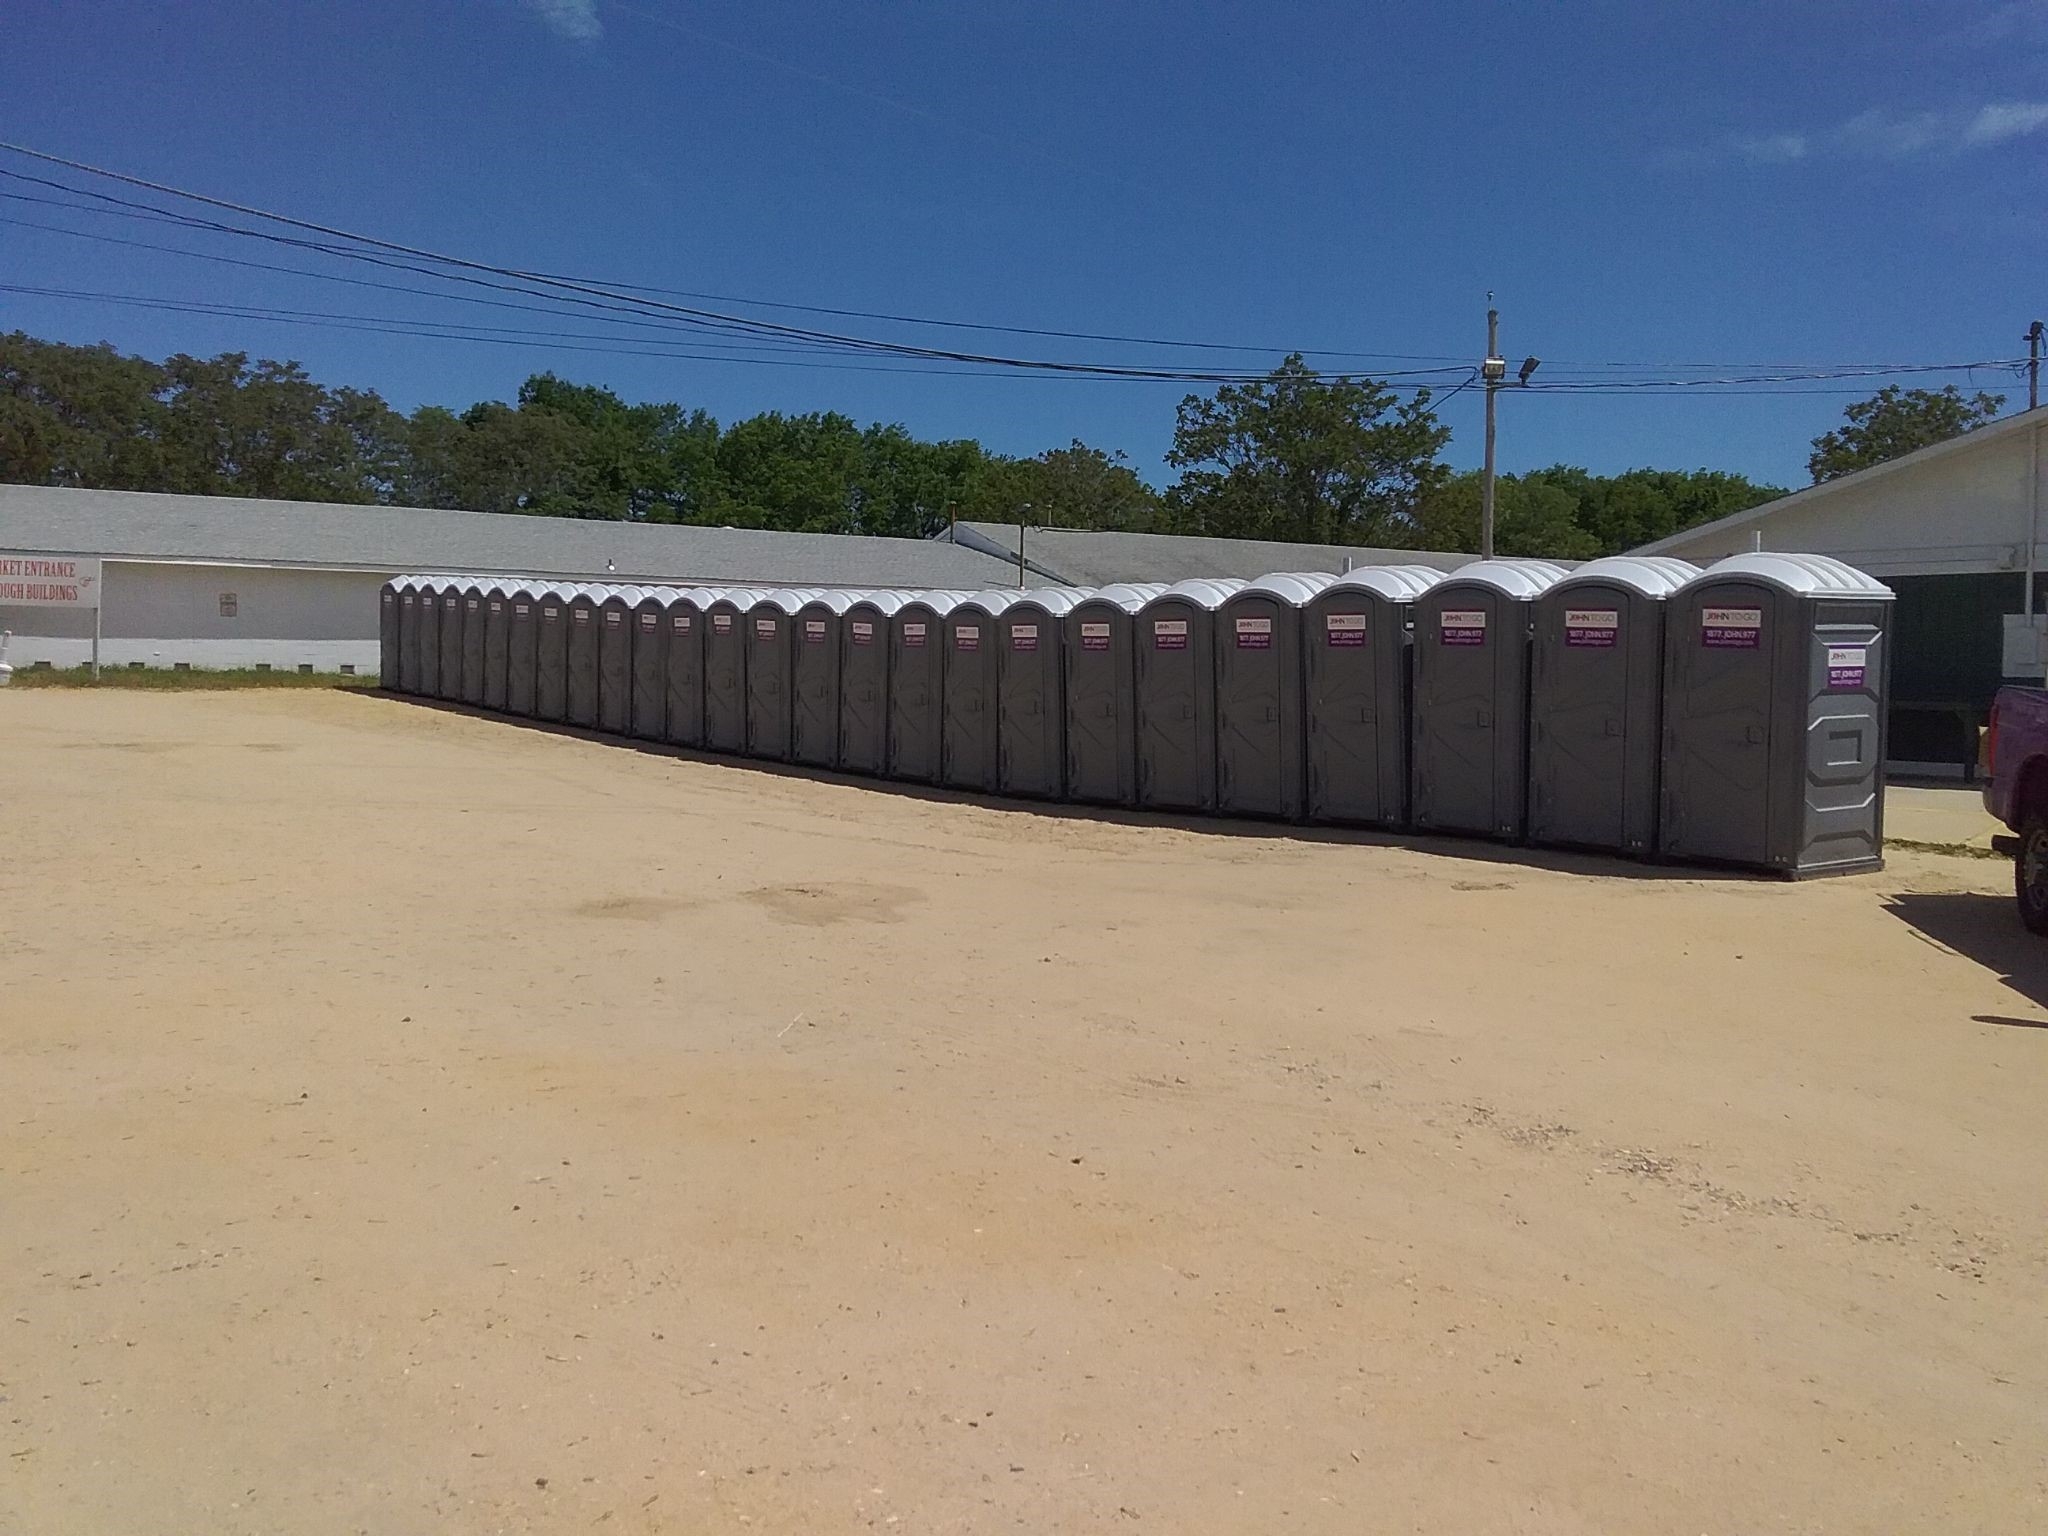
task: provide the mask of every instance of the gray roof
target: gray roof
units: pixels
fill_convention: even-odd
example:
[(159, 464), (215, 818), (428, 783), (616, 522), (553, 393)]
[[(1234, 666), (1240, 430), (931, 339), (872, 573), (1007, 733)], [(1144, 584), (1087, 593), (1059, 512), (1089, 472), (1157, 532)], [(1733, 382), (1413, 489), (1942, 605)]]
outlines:
[(441, 510), (7, 485), (0, 485), (0, 549), (175, 562), (243, 564), (366, 571), (389, 575), (424, 569), (708, 585), (745, 583), (765, 587), (984, 587), (1011, 582), (1014, 569), (975, 549), (926, 540), (582, 520)]
[[(1093, 531), (1028, 526), (1023, 529), (1025, 566), (1038, 576), (1060, 584), (1091, 587), (1120, 583), (1233, 577), (1247, 580), (1275, 572), (1320, 571), (1336, 573), (1364, 565), (1419, 564), (1449, 571), (1478, 558), (1472, 554), (1310, 544), (1179, 535)], [(1005, 559), (1015, 581), (1019, 528), (1013, 524), (961, 521), (937, 538)]]

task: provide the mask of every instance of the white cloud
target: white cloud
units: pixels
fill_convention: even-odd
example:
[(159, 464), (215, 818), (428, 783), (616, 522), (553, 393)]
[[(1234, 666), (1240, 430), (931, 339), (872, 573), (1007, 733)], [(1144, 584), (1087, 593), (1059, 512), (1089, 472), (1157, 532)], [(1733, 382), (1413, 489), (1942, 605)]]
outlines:
[(2001, 144), (2048, 128), (2048, 102), (1997, 102), (1970, 109), (1901, 113), (1870, 109), (1828, 129), (1734, 137), (1728, 144), (1738, 156), (1757, 164), (1784, 164), (1814, 158), (1904, 160), (1951, 155)]
[(523, 0), (527, 8), (537, 13), (553, 30), (570, 39), (586, 42), (594, 41), (602, 35), (603, 27), (597, 13), (596, 0)]

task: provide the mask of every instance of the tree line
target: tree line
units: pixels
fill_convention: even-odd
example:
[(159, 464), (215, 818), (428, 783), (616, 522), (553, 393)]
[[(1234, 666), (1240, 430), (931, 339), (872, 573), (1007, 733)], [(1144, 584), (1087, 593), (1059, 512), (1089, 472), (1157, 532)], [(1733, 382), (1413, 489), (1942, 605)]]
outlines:
[[(234, 354), (154, 360), (13, 333), (0, 337), (0, 480), (16, 483), (462, 509), (482, 512), (925, 537), (953, 518), (1412, 549), (1475, 550), (1479, 536), (1479, 477), (1441, 462), (1450, 438), (1426, 390), (1407, 395), (1373, 379), (1322, 375), (1292, 356), (1266, 378), (1183, 399), (1167, 461), (1179, 479), (1156, 490), (1121, 455), (1077, 442), (1025, 458), (993, 453), (974, 440), (922, 441), (897, 424), (860, 426), (840, 413), (766, 413), (725, 424), (675, 403), (629, 403), (610, 390), (537, 373), (511, 401), (397, 412), (375, 392), (318, 383), (299, 364)], [(1563, 464), (1497, 481), (1498, 552), (1578, 559), (1622, 550), (1784, 494), (1732, 472), (1637, 469), (1606, 477)], [(1995, 412), (2001, 398), (1891, 389), (1848, 410), (1848, 425), (1815, 441), (1816, 481), (1966, 429)]]

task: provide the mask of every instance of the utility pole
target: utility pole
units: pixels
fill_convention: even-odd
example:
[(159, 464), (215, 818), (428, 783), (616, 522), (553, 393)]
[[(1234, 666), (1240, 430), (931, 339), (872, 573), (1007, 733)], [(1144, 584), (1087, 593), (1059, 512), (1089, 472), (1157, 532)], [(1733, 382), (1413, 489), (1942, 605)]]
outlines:
[(2044, 323), (2036, 319), (2024, 337), (2029, 346), (2029, 411), (2038, 408), (2041, 352), (2044, 335)]
[(1505, 377), (1505, 359), (1498, 354), (1498, 310), (1492, 306), (1493, 293), (1489, 290), (1488, 297), (1486, 353), (1481, 367), (1484, 389), (1484, 461), (1481, 489), (1481, 559), (1493, 559), (1495, 540), (1495, 479), (1496, 395)]

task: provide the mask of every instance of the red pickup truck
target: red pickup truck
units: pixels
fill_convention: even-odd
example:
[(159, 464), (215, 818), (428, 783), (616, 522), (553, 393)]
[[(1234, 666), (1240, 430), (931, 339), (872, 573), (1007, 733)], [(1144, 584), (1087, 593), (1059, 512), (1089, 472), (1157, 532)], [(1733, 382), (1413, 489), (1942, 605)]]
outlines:
[(1983, 749), (1984, 803), (1990, 814), (2015, 834), (2015, 840), (1999, 840), (1995, 846), (2010, 846), (2015, 856), (2015, 892), (2021, 920), (2033, 933), (2048, 935), (2048, 688), (2008, 686), (2001, 689), (1993, 704)]

